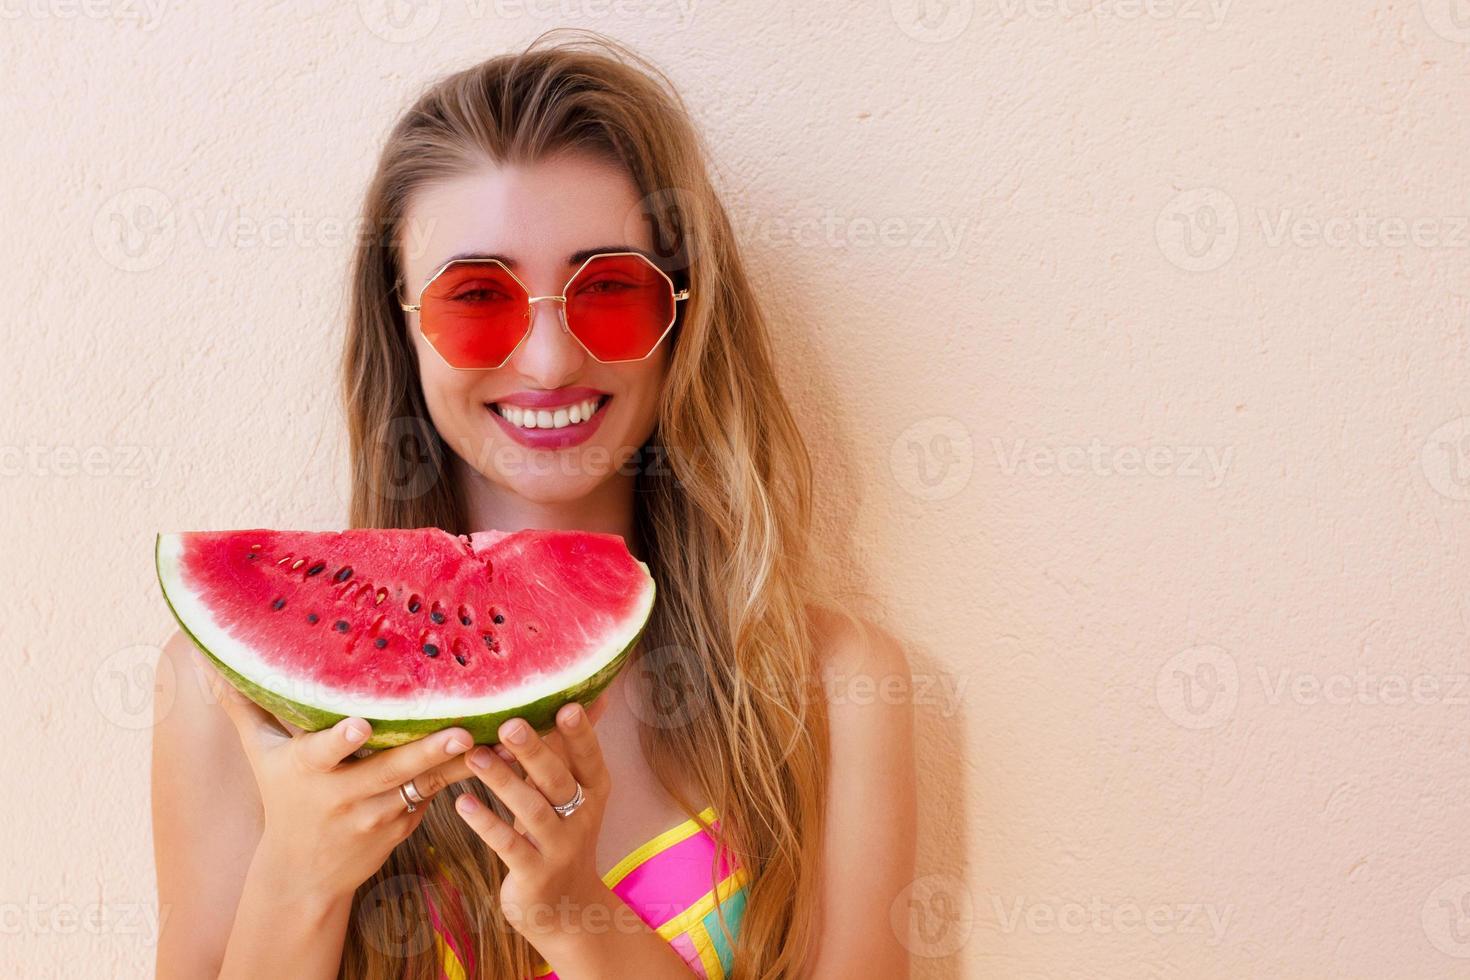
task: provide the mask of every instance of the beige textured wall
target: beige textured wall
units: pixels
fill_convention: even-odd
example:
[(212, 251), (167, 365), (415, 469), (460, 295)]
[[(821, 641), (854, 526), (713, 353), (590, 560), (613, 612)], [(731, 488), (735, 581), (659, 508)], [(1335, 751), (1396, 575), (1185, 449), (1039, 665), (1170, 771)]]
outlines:
[(333, 374), (350, 222), (377, 140), (422, 81), (561, 23), (594, 26), (635, 43), (669, 68), (706, 130), (753, 264), (781, 316), (787, 375), (827, 474), (822, 534), (855, 550), (893, 628), (910, 641), (921, 686), (922, 867), (910, 907), (918, 975), (1020, 978), (1322, 976), (1449, 978), (1470, 973), (1467, 524), (1470, 513), (1470, 228), (1470, 6), (1462, 0), (912, 0), (839, 5), (599, 0), (224, 5), (16, 0), (0, 4), (6, 355), (0, 365), (5, 534), (0, 709), (10, 720), (0, 890), (0, 974), (22, 977), (145, 976), (156, 929), (147, 807), (149, 665), (171, 625), (149, 568), (157, 528), (340, 525), (346, 481)]

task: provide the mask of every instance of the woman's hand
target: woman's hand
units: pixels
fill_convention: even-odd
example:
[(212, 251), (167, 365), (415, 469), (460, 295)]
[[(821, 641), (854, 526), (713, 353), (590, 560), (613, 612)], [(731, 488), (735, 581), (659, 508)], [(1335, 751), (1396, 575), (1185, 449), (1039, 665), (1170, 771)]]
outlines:
[[(508, 749), (525, 773), (524, 777), (494, 751), (482, 746), (467, 754), (469, 767), (516, 818), (512, 827), (468, 793), (458, 797), (457, 810), (465, 821), (508, 866), (500, 896), (503, 911), (512, 926), (532, 942), (560, 932), (567, 924), (556, 921), (569, 900), (572, 912), (603, 899), (605, 888), (595, 866), (596, 846), (611, 785), (593, 724), (601, 706), (590, 715), (575, 701), (558, 711), (555, 729), (543, 738), (522, 719), (511, 719), (500, 727), (501, 747)], [(580, 783), (585, 801), (566, 818), (554, 811), (553, 804), (565, 804), (573, 799)]]
[[(370, 725), (362, 718), (347, 718), (320, 732), (284, 731), (276, 718), (225, 684), (216, 693), (237, 729), (258, 786), (266, 820), (255, 858), (280, 871), (282, 882), (299, 883), (305, 897), (333, 899), (348, 897), (382, 865), (394, 848), (414, 831), (423, 818), (427, 801), (450, 783), (470, 777), (463, 755), (472, 744), (472, 736), (462, 728), (446, 729), (409, 744), (377, 752), (363, 759), (350, 758), (370, 735)], [(425, 801), (411, 814), (398, 788), (411, 779)]]

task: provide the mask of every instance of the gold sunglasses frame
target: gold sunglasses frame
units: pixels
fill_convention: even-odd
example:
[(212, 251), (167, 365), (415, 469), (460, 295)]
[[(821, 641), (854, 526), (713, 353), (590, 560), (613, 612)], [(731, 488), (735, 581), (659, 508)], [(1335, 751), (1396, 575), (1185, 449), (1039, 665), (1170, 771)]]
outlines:
[[(543, 301), (554, 301), (560, 303), (559, 316), (563, 331), (571, 335), (588, 355), (600, 363), (630, 363), (645, 360), (657, 351), (677, 321), (679, 309), (677, 303), (690, 297), (690, 289), (677, 289), (671, 277), (641, 252), (620, 251), (596, 253), (584, 260), (567, 280), (560, 295), (534, 296), (526, 284), (501, 260), (486, 258), (463, 258), (449, 260), (431, 275), (419, 290), (417, 304), (399, 304), (404, 312), (420, 312), (424, 293), (441, 276), (451, 268), (461, 265), (494, 265), (503, 270), (527, 295), (526, 329), (503, 361), (492, 367), (462, 368), (450, 363), (423, 331), (422, 317), (417, 328), (427, 343), (447, 366), (455, 370), (494, 370), (504, 366), (512, 358), (532, 332), (534, 321), (534, 304)], [(566, 319), (567, 290), (589, 264), (603, 258), (624, 256), (638, 258), (661, 276), (668, 284), (674, 304), (670, 320), (647, 354), (641, 357), (605, 361), (594, 354), (575, 332), (570, 331)]]

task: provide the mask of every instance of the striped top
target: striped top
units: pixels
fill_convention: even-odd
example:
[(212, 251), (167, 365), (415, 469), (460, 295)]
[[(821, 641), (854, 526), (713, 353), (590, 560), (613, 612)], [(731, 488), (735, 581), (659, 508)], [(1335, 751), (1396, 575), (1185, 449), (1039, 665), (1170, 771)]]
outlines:
[[(715, 838), (702, 824), (718, 829), (718, 820), (712, 807), (642, 844), (602, 877), (606, 885), (681, 956), (697, 976), (709, 980), (725, 980), (734, 963), (731, 941), (737, 935), (747, 896), (748, 873), (725, 854), (717, 855)], [(432, 900), (427, 901), (441, 967), (441, 980), (467, 980), (474, 975), (473, 955), (468, 944), (442, 918)], [(542, 960), (531, 975), (537, 980), (558, 980), (550, 965)], [(722, 915), (731, 937), (727, 939), (720, 921)]]

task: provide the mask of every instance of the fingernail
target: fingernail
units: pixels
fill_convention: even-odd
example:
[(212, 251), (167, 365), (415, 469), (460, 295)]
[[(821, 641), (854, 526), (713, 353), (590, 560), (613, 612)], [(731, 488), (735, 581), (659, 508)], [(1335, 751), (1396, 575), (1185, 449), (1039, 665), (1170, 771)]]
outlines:
[(565, 724), (570, 728), (574, 728), (578, 726), (582, 723), (584, 716), (584, 710), (580, 704), (574, 703), (571, 709), (566, 712)]
[(465, 751), (470, 745), (458, 735), (452, 737), (445, 743), (444, 748), (447, 753), (452, 755)]
[(507, 740), (514, 744), (524, 744), (527, 740), (530, 731), (529, 726), (522, 722), (516, 722), (508, 726), (506, 733)]
[(456, 801), (456, 805), (460, 812), (467, 814), (475, 812), (479, 807), (479, 802), (472, 796), (468, 794), (461, 794)]
[(343, 727), (343, 736), (350, 742), (360, 742), (367, 738), (369, 732), (364, 726), (357, 724), (349, 724)]
[(490, 764), (490, 753), (488, 749), (482, 747), (470, 753), (467, 757), (467, 761), (472, 768), (479, 769), (486, 769)]
[(502, 746), (497, 744), (493, 749), (502, 759), (508, 763), (512, 763), (516, 761), (513, 754)]

